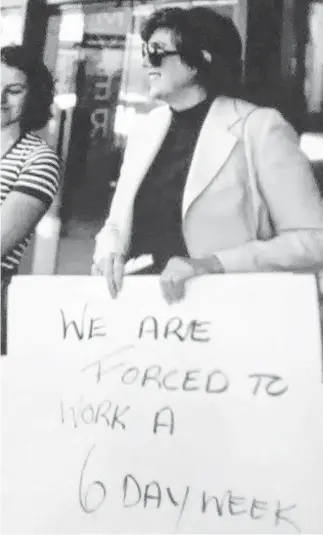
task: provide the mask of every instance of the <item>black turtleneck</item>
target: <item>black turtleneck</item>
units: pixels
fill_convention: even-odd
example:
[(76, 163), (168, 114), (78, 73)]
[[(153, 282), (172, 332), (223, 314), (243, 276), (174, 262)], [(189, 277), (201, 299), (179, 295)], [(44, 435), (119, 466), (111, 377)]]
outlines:
[(152, 254), (154, 258), (154, 265), (147, 273), (160, 273), (172, 256), (188, 256), (182, 232), (182, 219), (181, 215), (183, 192), (194, 150), (200, 130), (210, 106), (210, 102), (206, 100), (191, 108), (179, 112), (174, 110), (170, 127), (163, 143), (155, 159), (140, 186), (135, 199), (132, 237), (129, 257), (134, 258), (143, 254)]

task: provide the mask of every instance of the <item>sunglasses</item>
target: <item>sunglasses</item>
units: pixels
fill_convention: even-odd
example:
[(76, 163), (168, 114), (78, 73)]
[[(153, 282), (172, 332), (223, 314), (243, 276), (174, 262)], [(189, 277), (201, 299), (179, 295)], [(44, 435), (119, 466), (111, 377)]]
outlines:
[(168, 56), (178, 55), (180, 53), (175, 50), (165, 50), (161, 48), (158, 44), (152, 43), (148, 44), (143, 42), (142, 47), (142, 55), (143, 59), (148, 58), (150, 64), (154, 67), (160, 67), (164, 58)]

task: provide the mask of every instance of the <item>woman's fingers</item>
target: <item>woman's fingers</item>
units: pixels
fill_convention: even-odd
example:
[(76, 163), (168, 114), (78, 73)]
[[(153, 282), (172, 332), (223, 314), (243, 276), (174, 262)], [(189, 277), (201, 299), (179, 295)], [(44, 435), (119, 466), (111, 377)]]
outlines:
[(112, 298), (116, 298), (122, 286), (123, 277), (124, 269), (124, 260), (122, 256), (118, 254), (114, 253), (106, 257), (105, 270), (105, 276), (107, 281), (110, 294)]
[(174, 302), (179, 301), (185, 296), (185, 282), (194, 275), (194, 270), (190, 263), (187, 259), (183, 259), (179, 257), (175, 257), (170, 259), (161, 275), (160, 280), (161, 289), (165, 299), (170, 304)]
[(112, 253), (103, 258), (97, 263), (93, 264), (91, 269), (92, 275), (99, 275), (104, 276), (107, 282), (109, 292), (112, 298), (116, 298), (118, 294), (122, 287), (123, 278), (124, 272), (124, 257), (121, 255), (116, 253)]
[(171, 288), (171, 284), (169, 280), (166, 280), (161, 277), (160, 280), (160, 285), (162, 293), (167, 303), (170, 304), (173, 302), (173, 293)]
[(174, 302), (179, 301), (183, 299), (185, 294), (185, 280), (179, 280), (173, 285), (172, 298)]
[(98, 267), (94, 262), (91, 267), (91, 275), (95, 276), (100, 275), (101, 275), (101, 273)]
[(161, 281), (161, 286), (164, 297), (169, 304), (179, 301), (184, 298), (185, 292), (185, 280), (177, 279), (172, 278), (166, 281)]
[(117, 293), (119, 293), (122, 287), (123, 282), (124, 270), (124, 257), (121, 255), (115, 255), (114, 262), (114, 278), (115, 286)]
[[(211, 273), (224, 273), (223, 267), (215, 255), (207, 258), (199, 259), (195, 259), (180, 257), (173, 257), (169, 260), (160, 277), (160, 284), (163, 296), (169, 304), (183, 299), (185, 292), (185, 287), (186, 281), (196, 276)], [(124, 256), (119, 253), (111, 253), (92, 266), (91, 271), (93, 275), (104, 275), (107, 281), (109, 291), (112, 298), (116, 298), (122, 287), (124, 274), (125, 262)]]

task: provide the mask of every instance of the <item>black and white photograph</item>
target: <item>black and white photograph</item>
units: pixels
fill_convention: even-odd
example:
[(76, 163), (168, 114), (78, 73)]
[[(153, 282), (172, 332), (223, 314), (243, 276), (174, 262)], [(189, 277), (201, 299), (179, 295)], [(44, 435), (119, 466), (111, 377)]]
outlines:
[(1, 72), (1, 184), (0, 533), (5, 535), (152, 534), (323, 534), (323, 0), (2, 0), (0, 11)]

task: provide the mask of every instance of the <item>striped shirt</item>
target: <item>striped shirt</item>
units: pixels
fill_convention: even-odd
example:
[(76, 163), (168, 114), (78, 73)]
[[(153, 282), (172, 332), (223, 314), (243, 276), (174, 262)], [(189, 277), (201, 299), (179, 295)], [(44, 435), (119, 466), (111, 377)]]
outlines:
[[(44, 140), (32, 133), (26, 133), (7, 151), (1, 159), (1, 205), (12, 191), (23, 193), (39, 199), (46, 205), (46, 209), (48, 209), (58, 189), (59, 183), (59, 162), (57, 156)], [(1, 271), (5, 273), (15, 273), (25, 250), (29, 243), (33, 233), (31, 233), (15, 246), (9, 254), (1, 259)]]

